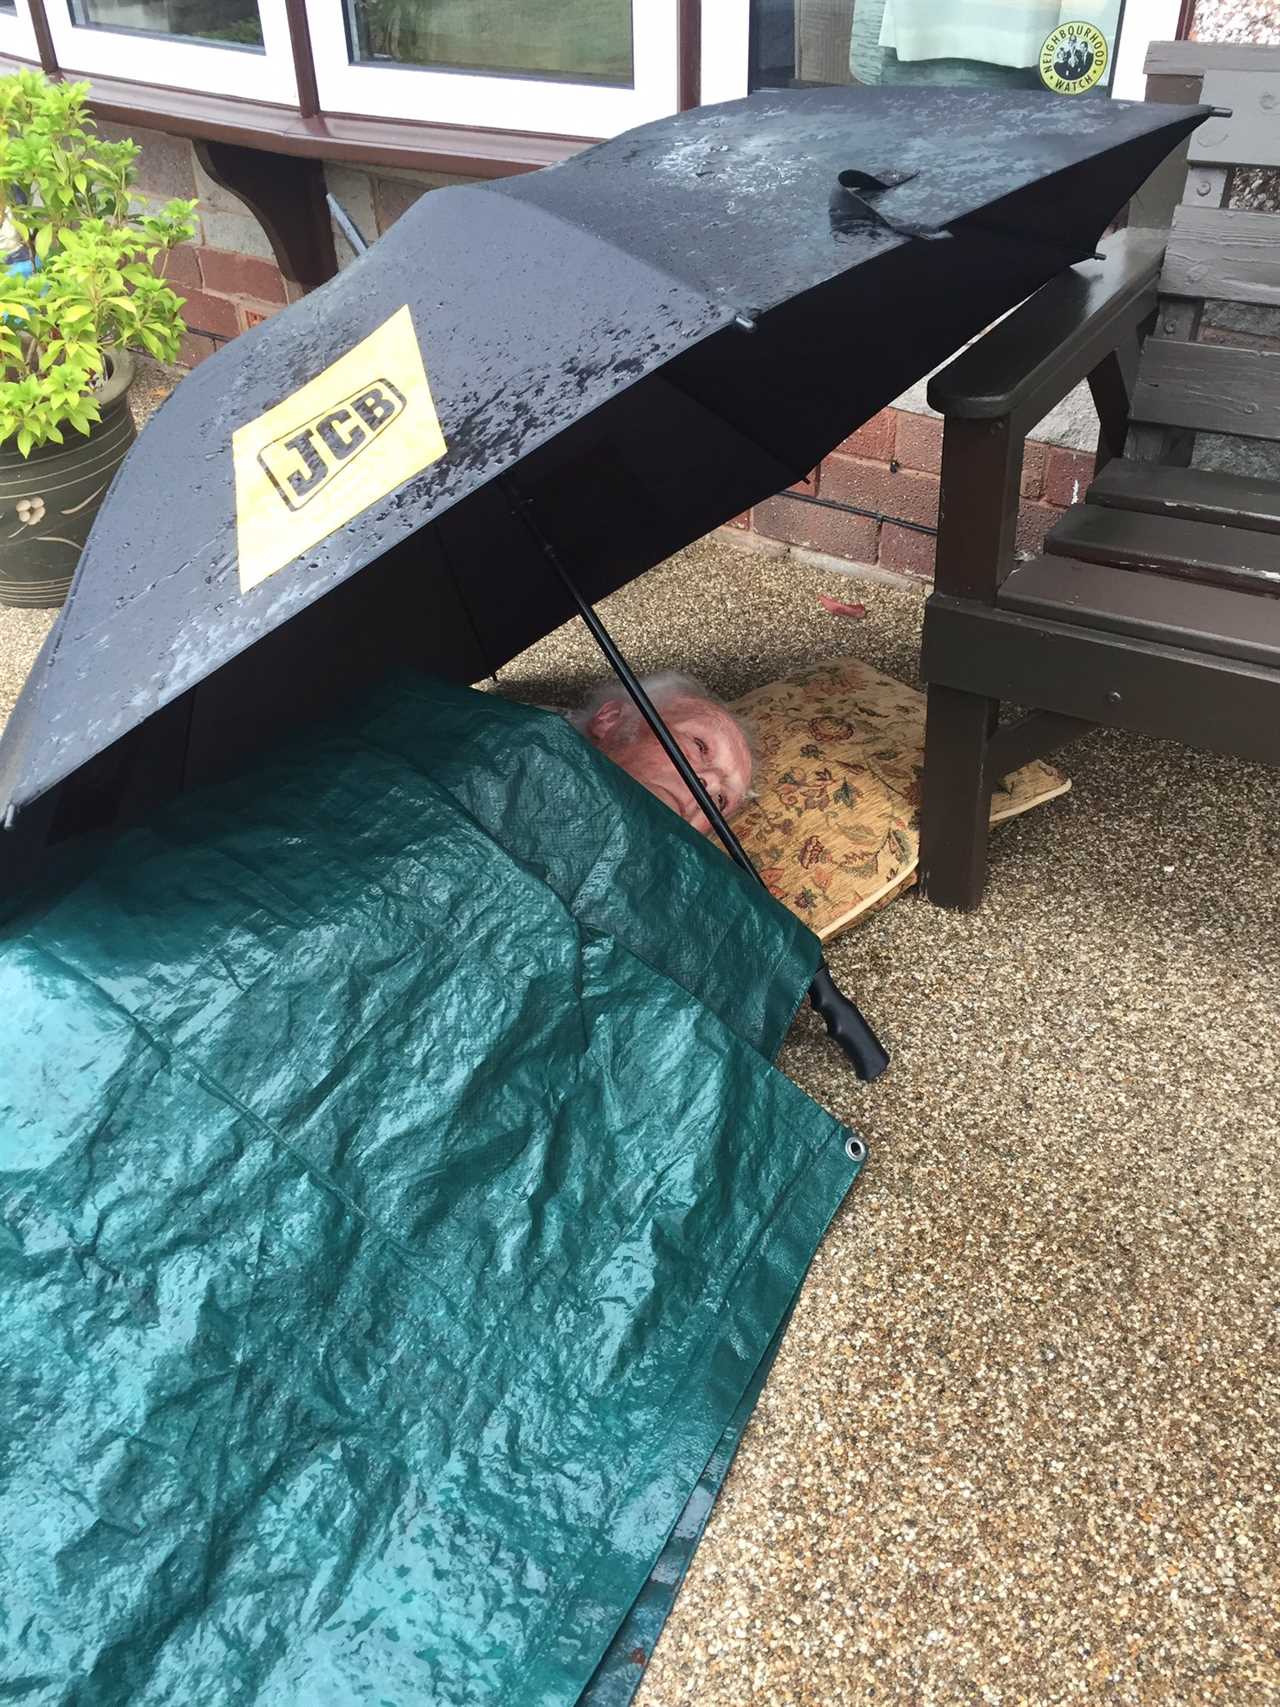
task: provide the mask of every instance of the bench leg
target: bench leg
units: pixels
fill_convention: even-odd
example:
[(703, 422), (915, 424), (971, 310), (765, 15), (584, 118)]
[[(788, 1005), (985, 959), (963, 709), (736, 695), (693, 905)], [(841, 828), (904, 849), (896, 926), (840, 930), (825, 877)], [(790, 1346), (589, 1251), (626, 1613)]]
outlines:
[(999, 701), (931, 683), (928, 694), (920, 851), (920, 885), (922, 893), (936, 905), (970, 911), (979, 905), (985, 885), (991, 787), (986, 765), (989, 742), (998, 721)]

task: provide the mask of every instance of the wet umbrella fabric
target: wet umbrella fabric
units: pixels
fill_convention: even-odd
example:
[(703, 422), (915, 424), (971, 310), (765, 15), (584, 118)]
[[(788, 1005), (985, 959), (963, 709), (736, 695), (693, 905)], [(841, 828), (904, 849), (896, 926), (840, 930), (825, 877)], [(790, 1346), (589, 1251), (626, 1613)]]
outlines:
[[(570, 615), (571, 603), (512, 511), (510, 474), (592, 601), (801, 474), (854, 427), (1003, 310), (1093, 247), (1110, 216), (1206, 110), (980, 91), (893, 88), (773, 93), (655, 123), (540, 174), (427, 195), (348, 272), (221, 352), (180, 385), (124, 466), (96, 525), (71, 594), (0, 745), (0, 813), (30, 846), (216, 773), (402, 661), (466, 682), (497, 668)], [(67, 778), (73, 782), (37, 814), (30, 806)]]

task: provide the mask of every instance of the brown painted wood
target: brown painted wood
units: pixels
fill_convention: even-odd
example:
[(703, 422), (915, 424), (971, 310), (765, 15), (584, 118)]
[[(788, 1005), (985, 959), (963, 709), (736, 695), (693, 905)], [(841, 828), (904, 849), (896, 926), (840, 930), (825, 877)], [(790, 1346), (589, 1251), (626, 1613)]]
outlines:
[(680, 112), (689, 110), (701, 104), (702, 19), (702, 0), (679, 0), (677, 21), (678, 83), (678, 103)]
[(217, 141), (201, 141), (196, 144), (196, 153), (209, 176), (245, 204), (264, 227), (284, 278), (309, 292), (335, 275), (338, 269), (322, 161), (267, 155), (258, 150)]
[(1094, 725), (1081, 719), (1050, 712), (1032, 712), (1022, 718), (1000, 725), (991, 738), (987, 756), (987, 773), (993, 779), (1003, 779), (1033, 760), (1041, 759), (1090, 731)]
[(1201, 76), (1210, 71), (1269, 70), (1275, 66), (1276, 47), (1236, 42), (1214, 42), (1194, 40), (1151, 42), (1144, 64), (1144, 71), (1147, 76)]
[(945, 428), (942, 454), (940, 508), (935, 567), (935, 586), (956, 596), (994, 600), (1000, 579), (1011, 562), (1015, 540), (1024, 445), (1007, 420), (949, 420)]
[(285, 10), (290, 36), (298, 95), (298, 109), (303, 118), (313, 117), (321, 111), (306, 0), (285, 0)]
[[(1185, 180), (1187, 144), (1185, 140), (1165, 158), (1130, 200), (1126, 224), (1130, 229), (1147, 228), (1168, 232), (1173, 210), (1181, 196)], [(1200, 100), (1200, 77), (1148, 76), (1145, 99), (1170, 104), (1194, 104)]]
[(51, 77), (58, 77), (60, 73), (56, 50), (50, 29), (44, 0), (28, 0), (28, 9), (42, 69)]
[[(587, 139), (334, 114), (304, 118), (295, 108), (76, 73), (91, 85), (90, 102), (95, 115), (111, 122), (160, 130), (169, 134), (254, 148), (273, 155), (328, 160), (352, 165), (400, 167), (487, 178), (534, 170), (563, 161), (593, 143)], [(0, 54), (0, 76), (22, 69), (27, 62)]]
[(1132, 402), (1133, 417), (1139, 421), (1262, 438), (1280, 438), (1280, 353), (1215, 345), (1183, 343), (1167, 339), (1150, 339), (1144, 349)]
[(1218, 524), (1118, 509), (1084, 503), (1069, 509), (1045, 537), (1045, 552), (1092, 562), (1153, 571), (1170, 576), (1184, 576), (1250, 592), (1280, 596), (1280, 547), (1272, 534)]
[(1232, 590), (1192, 581), (1044, 554), (1017, 565), (1001, 587), (1000, 608), (1135, 636), (1173, 646), (1214, 653), (1280, 669), (1280, 599), (1241, 597)]
[(1256, 70), (1212, 69), (1205, 72), (1202, 87), (1202, 100), (1209, 105), (1230, 109), (1231, 117), (1210, 117), (1189, 138), (1188, 155), (1190, 162), (1263, 168), (1280, 166), (1280, 67), (1274, 47), (1269, 68)]
[(1104, 261), (1082, 263), (1061, 274), (931, 379), (927, 399), (940, 414), (971, 419), (1012, 418), (1024, 432), (1078, 384), (1126, 334), (1156, 310), (1156, 285), (1164, 243), (1163, 233), (1124, 230), (1104, 241)]
[(924, 678), (959, 690), (1147, 734), (1272, 765), (1280, 764), (1280, 671), (1248, 662), (1172, 646), (934, 595), (927, 612), (921, 665)]
[(1280, 307), (1280, 215), (1239, 210), (1182, 205), (1175, 209), (1160, 285), (1162, 293)]
[(1139, 361), (1140, 347), (1136, 330), (1130, 330), (1116, 349), (1108, 352), (1087, 377), (1100, 425), (1095, 467), (1102, 470), (1113, 458), (1122, 457), (1128, 434), (1130, 399)]
[(998, 717), (999, 703), (985, 696), (959, 692), (942, 685), (930, 685), (927, 698), (925, 760), (920, 832), (919, 881), (923, 895), (939, 906), (968, 911), (980, 902), (985, 881), (992, 779), (986, 764), (989, 743)]
[(1196, 469), (1185, 469), (1119, 459), (1108, 464), (1092, 482), (1086, 494), (1087, 503), (1195, 521), (1225, 523), (1275, 534), (1280, 533), (1280, 482)]

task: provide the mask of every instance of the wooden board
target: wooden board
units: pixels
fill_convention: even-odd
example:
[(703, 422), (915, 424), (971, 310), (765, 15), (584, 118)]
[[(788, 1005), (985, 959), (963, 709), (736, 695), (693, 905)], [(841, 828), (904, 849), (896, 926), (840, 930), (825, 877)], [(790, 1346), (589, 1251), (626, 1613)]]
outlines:
[(1280, 762), (1280, 670), (1240, 660), (933, 594), (926, 608), (920, 670), (924, 680), (968, 693), (1141, 732), (1274, 765)]
[(1204, 75), (1201, 98), (1206, 105), (1231, 109), (1231, 117), (1210, 117), (1191, 134), (1187, 156), (1192, 163), (1269, 167), (1280, 165), (1280, 59), (1268, 70), (1210, 70)]
[(1199, 76), (1212, 71), (1263, 71), (1280, 67), (1280, 47), (1238, 42), (1209, 42), (1198, 40), (1155, 41), (1150, 44), (1144, 66), (1146, 76)]
[(1216, 524), (1083, 504), (1068, 510), (1044, 540), (1047, 554), (1180, 576), (1280, 596), (1280, 545), (1274, 535)]
[(1175, 208), (1160, 287), (1164, 294), (1280, 307), (1280, 215), (1221, 208), (1196, 207), (1184, 204)]
[(1043, 555), (1018, 565), (1005, 580), (999, 595), (1000, 607), (1049, 618), (1251, 661), (1280, 669), (1280, 600), (1243, 595), (1234, 590), (1158, 574), (1111, 567), (1066, 557)]
[(1139, 462), (1117, 457), (1110, 461), (1086, 491), (1087, 503), (1196, 521), (1223, 523), (1275, 534), (1280, 533), (1280, 482), (1205, 470)]
[(1280, 353), (1181, 342), (1173, 339), (1149, 338), (1145, 344), (1132, 402), (1132, 416), (1135, 421), (1271, 439), (1280, 438)]

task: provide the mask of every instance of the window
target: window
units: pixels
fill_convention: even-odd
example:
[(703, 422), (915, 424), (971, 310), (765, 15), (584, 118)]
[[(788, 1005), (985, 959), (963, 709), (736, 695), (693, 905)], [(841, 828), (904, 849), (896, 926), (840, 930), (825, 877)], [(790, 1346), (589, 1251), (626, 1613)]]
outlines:
[(34, 31), (31, 24), (26, 0), (0, 0), (0, 53), (10, 54), (20, 58), (35, 61), (39, 59), (39, 51)]
[(256, 0), (71, 0), (71, 17), (76, 25), (181, 37), (221, 45), (232, 45), (261, 49), (263, 45), (262, 23)]
[(1141, 99), (1143, 92), (1141, 67), (1148, 41), (1173, 37), (1178, 24), (1179, 0), (910, 0), (752, 0), (751, 85), (757, 87), (821, 84), (937, 84), (1006, 88), (1056, 87), (1063, 94), (1114, 93)]
[(630, 87), (634, 76), (631, 0), (525, 0), (513, 6), (509, 0), (438, 0), (424, 5), (418, 0), (348, 0), (348, 37), (354, 60), (361, 63), (395, 63), (462, 70), (542, 75)]
[(296, 84), (285, 0), (46, 0), (46, 12), (59, 65), (69, 73), (112, 77), (291, 105), (297, 103)]
[(308, 11), (322, 107), (330, 111), (384, 115), (452, 125), (468, 125), (586, 137), (607, 136), (675, 110), (678, 103), (677, 0), (311, 0)]

